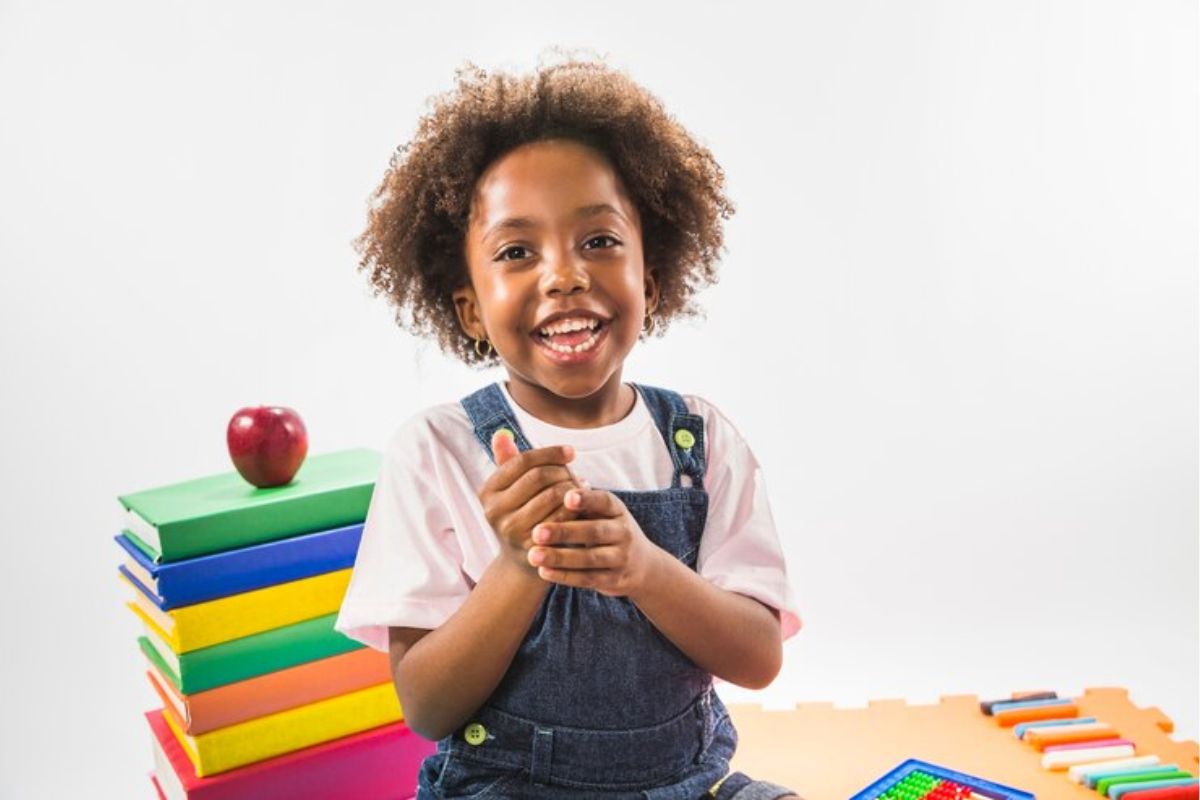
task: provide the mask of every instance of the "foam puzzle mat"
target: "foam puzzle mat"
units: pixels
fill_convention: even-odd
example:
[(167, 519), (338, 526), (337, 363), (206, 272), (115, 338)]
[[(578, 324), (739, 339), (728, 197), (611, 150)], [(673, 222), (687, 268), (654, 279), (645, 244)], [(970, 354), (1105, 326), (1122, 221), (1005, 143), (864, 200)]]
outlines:
[[(806, 703), (787, 710), (767, 710), (752, 704), (729, 704), (729, 710), (739, 733), (739, 748), (731, 766), (753, 777), (789, 786), (806, 800), (847, 800), (908, 759), (922, 759), (1034, 794), (1040, 800), (1097, 800), (1097, 792), (1070, 780), (1065, 771), (1042, 768), (1041, 753), (981, 711), (979, 697), (955, 694), (931, 705), (911, 705), (901, 700), (876, 700), (861, 708), (838, 708), (828, 703)], [(1121, 736), (1136, 744), (1136, 755), (1157, 755), (1164, 764), (1174, 764), (1195, 776), (1200, 770), (1200, 745), (1172, 738), (1173, 724), (1158, 708), (1139, 708), (1130, 701), (1126, 690), (1118, 688), (1092, 688), (1073, 698), (1080, 716), (1097, 717), (1119, 730)]]

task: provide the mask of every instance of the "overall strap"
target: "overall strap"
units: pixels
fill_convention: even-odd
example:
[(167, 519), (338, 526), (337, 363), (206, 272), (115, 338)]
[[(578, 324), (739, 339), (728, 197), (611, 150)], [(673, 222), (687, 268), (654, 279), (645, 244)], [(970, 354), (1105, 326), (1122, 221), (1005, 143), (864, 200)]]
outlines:
[(689, 412), (681, 396), (674, 391), (638, 384), (633, 385), (640, 392), (671, 454), (674, 470), (671, 487), (681, 487), (681, 474), (689, 476), (694, 487), (702, 487), (705, 470), (705, 447), (703, 418)]
[(474, 429), (475, 434), (491, 461), (495, 461), (491, 448), (491, 440), (496, 431), (502, 428), (507, 428), (512, 432), (519, 451), (523, 452), (532, 448), (518, 424), (518, 423), (498, 384), (492, 383), (460, 400)]

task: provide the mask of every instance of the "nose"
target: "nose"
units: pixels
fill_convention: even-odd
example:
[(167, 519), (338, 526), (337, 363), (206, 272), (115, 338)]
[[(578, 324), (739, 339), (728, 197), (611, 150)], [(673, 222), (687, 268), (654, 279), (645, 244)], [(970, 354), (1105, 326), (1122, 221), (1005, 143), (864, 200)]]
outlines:
[(588, 291), (590, 287), (590, 276), (587, 270), (586, 262), (569, 248), (557, 248), (555, 254), (543, 260), (543, 268), (542, 289), (549, 296), (567, 296)]

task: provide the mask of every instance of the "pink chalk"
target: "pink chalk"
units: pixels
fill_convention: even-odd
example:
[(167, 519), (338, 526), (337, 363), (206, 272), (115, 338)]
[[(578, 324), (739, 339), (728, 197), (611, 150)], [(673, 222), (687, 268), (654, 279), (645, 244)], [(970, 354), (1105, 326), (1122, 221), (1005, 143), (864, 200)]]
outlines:
[(1075, 750), (1125, 745), (1134, 746), (1134, 743), (1130, 740), (1118, 738), (1106, 739), (1075, 743), (1049, 746), (1043, 751), (1047, 753), (1060, 751)]

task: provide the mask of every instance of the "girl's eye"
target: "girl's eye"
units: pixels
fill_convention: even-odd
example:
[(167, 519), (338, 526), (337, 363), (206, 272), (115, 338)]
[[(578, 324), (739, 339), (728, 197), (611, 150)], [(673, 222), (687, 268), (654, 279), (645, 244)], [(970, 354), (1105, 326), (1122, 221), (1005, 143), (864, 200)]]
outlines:
[(514, 245), (506, 248), (500, 252), (496, 260), (501, 261), (514, 260), (518, 260), (527, 256), (528, 252), (526, 248), (518, 245)]
[[(614, 237), (606, 234), (591, 237), (584, 245), (584, 249), (605, 249), (621, 244)], [(595, 243), (601, 243), (596, 246)]]

